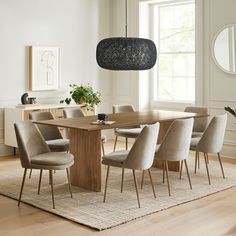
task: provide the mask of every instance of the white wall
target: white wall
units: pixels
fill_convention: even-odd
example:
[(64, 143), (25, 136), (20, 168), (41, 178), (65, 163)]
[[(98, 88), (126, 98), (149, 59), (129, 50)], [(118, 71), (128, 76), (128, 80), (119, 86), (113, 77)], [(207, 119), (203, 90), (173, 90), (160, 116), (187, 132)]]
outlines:
[[(39, 0), (0, 0), (0, 27), (1, 31), (0, 44), (0, 82), (1, 80), (0, 92), (0, 155), (4, 155), (12, 151), (3, 145), (3, 108), (10, 105), (15, 105), (20, 103), (20, 97), (24, 92), (28, 92), (30, 96), (35, 96), (40, 103), (59, 103), (60, 100), (68, 96), (69, 89), (68, 85), (72, 83), (79, 84), (83, 83), (85, 84), (89, 83), (102, 93), (103, 104), (97, 109), (106, 112), (110, 111), (111, 103), (111, 85), (110, 72), (98, 69), (95, 56), (97, 43), (102, 38), (110, 34), (110, 0)], [(49, 45), (61, 47), (61, 86), (59, 90), (55, 91), (33, 92), (28, 91), (28, 45)]]

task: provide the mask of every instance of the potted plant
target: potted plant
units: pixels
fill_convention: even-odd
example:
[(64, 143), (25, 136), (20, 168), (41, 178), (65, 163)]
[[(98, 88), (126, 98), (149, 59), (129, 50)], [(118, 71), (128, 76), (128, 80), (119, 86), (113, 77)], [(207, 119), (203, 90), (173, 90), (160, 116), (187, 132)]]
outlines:
[(229, 112), (231, 114), (235, 117), (236, 117), (236, 109), (234, 110), (230, 107), (228, 106), (223, 108), (225, 109), (225, 111)]
[(89, 85), (82, 85), (70, 84), (69, 87), (71, 88), (70, 92), (71, 98), (66, 98), (63, 102), (65, 101), (68, 105), (70, 102), (72, 97), (76, 104), (84, 104), (87, 108), (89, 110), (94, 110), (95, 106), (101, 103), (101, 96), (100, 92), (94, 91), (92, 87), (88, 84)]

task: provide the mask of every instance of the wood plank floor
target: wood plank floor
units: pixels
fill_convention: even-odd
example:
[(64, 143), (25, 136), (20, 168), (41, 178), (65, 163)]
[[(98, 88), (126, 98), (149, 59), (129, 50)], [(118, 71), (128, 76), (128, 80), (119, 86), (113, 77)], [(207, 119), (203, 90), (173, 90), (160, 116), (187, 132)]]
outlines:
[[(236, 235), (236, 187), (228, 190), (188, 203), (165, 210), (133, 221), (111, 229), (99, 232), (80, 225), (33, 207), (23, 204), (18, 209), (16, 201), (0, 195), (0, 236), (7, 236), (13, 235), (22, 236), (26, 236), (31, 235), (35, 236), (42, 235), (58, 236), (62, 235), (71, 236), (78, 235), (82, 236), (95, 234), (100, 235), (111, 235), (118, 236), (135, 234), (135, 236), (144, 235), (151, 235), (170, 236), (168, 235), (201, 236)], [(10, 170), (19, 163), (19, 159), (14, 157), (0, 157), (0, 170), (7, 168)], [(112, 149), (113, 142), (108, 142), (105, 146), (107, 151)], [(225, 161), (236, 162), (232, 160), (224, 159)], [(119, 143), (120, 146), (125, 144)]]

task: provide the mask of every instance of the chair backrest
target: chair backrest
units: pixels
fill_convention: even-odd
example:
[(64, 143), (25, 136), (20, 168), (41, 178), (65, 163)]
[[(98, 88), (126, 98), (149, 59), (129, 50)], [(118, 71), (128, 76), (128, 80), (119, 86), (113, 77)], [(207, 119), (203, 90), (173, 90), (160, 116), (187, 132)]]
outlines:
[(190, 144), (193, 125), (193, 118), (188, 118), (190, 119), (178, 119), (173, 122), (169, 128), (157, 152), (156, 153), (156, 157), (159, 159), (173, 161), (177, 161), (186, 159), (188, 157), (189, 153)]
[(204, 133), (203, 134), (199, 142), (198, 141), (197, 150), (199, 151), (209, 153), (217, 153), (221, 151), (223, 145), (224, 137), (227, 121), (227, 114), (222, 114), (224, 115), (220, 115), (213, 117)]
[(79, 108), (68, 108), (63, 110), (63, 114), (65, 118), (71, 118), (84, 117), (85, 115), (83, 111)]
[[(112, 107), (113, 113), (122, 113), (129, 112), (133, 112), (135, 111), (132, 105), (113, 105)], [(134, 126), (126, 127), (127, 129), (134, 128), (139, 128), (142, 126), (138, 125), (136, 125)]]
[[(54, 126), (46, 125), (37, 124), (37, 126), (39, 130), (44, 138), (44, 139), (48, 141), (48, 140), (61, 139), (63, 138), (60, 132), (58, 127)], [(45, 111), (44, 112), (40, 111), (35, 111), (37, 112), (33, 112), (29, 113), (29, 116), (30, 120), (36, 121), (45, 120), (49, 120), (54, 119), (54, 118), (51, 112)]]
[(14, 124), (14, 125), (19, 152), (20, 156), (21, 164), (23, 168), (30, 168), (31, 157), (32, 157), (39, 154), (50, 152), (50, 150), (47, 145), (42, 136), (34, 124), (30, 121), (22, 121), (20, 122)]
[[(205, 117), (194, 118), (193, 132), (204, 132), (207, 127), (208, 123), (208, 118), (207, 116)], [(202, 114), (209, 114), (209, 109), (206, 107), (186, 107), (184, 111), (187, 112), (197, 113)]]
[(156, 124), (145, 126), (142, 130), (132, 147), (130, 151), (124, 164), (127, 168), (140, 170), (144, 170), (149, 168), (152, 166), (154, 158), (155, 150), (156, 145), (159, 131), (160, 124), (156, 122)]

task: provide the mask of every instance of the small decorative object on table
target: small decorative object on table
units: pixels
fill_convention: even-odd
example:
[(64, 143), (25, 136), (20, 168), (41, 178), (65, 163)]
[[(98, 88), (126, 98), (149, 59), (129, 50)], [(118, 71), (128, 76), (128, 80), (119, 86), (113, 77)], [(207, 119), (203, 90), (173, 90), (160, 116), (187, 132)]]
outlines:
[(235, 117), (236, 117), (236, 109), (232, 109), (231, 107), (227, 106), (228, 107), (224, 107), (224, 109)]

